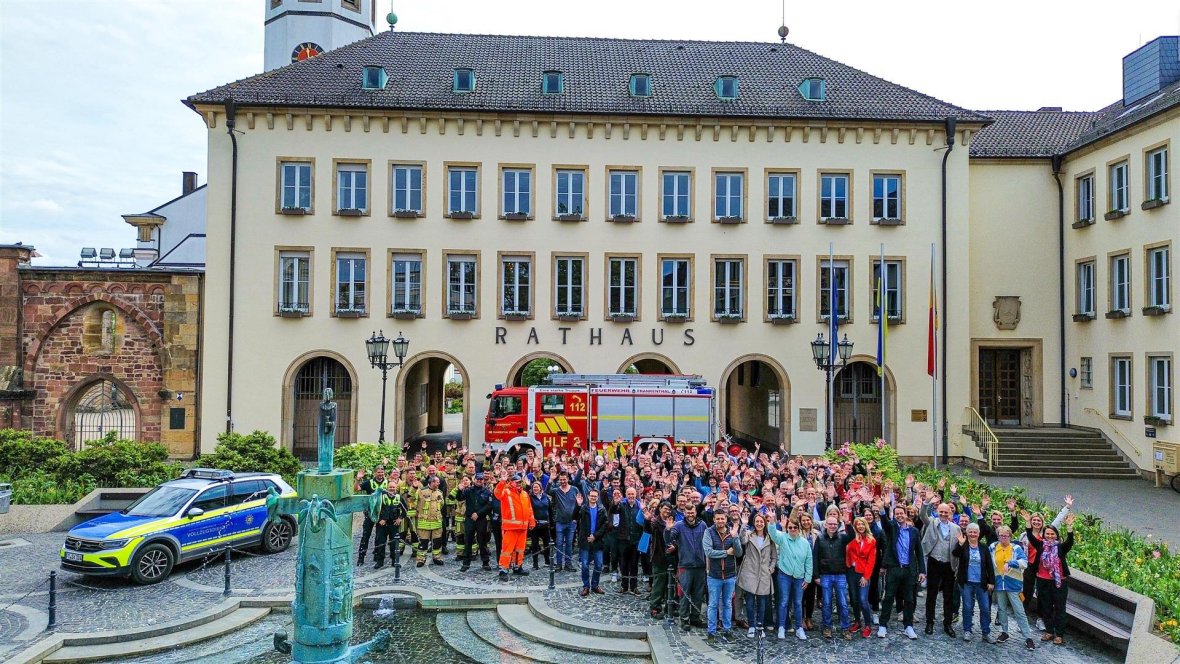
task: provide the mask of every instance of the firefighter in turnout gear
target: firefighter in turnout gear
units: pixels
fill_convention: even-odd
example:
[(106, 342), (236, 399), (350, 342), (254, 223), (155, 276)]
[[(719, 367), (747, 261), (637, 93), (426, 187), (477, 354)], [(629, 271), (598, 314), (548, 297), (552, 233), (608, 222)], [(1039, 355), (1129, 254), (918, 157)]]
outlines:
[(406, 509), (401, 497), (392, 482), (386, 485), (381, 497), (381, 505), (376, 526), (377, 536), (374, 550), (375, 570), (383, 567), (385, 563), (385, 544), (389, 541), (389, 554), (395, 561), (399, 553), (394, 550), (394, 535), (408, 519), (406, 515)]
[(427, 487), (419, 491), (416, 506), (418, 545), (416, 565), (421, 568), (425, 563), (427, 551), (431, 552), (434, 564), (443, 565), (443, 547), (444, 541), (443, 520), (444, 496), (439, 487), (440, 479), (436, 476), (429, 476)]
[(456, 508), (459, 502), (459, 492), (460, 480), (452, 476), (449, 482), (450, 489), (446, 494), (445, 500), (444, 527), (444, 553), (446, 553), (446, 540), (449, 536), (456, 544), (456, 555), (462, 558), (462, 537), (463, 521), (461, 513), (456, 519)]
[(417, 540), (417, 517), (416, 508), (421, 487), (420, 482), (413, 470), (408, 470), (402, 483), (398, 488), (407, 511), (407, 517), (404, 521), (401, 528), (402, 542), (412, 547)]
[[(380, 465), (375, 468), (373, 476), (369, 477), (363, 469), (357, 471), (354, 486), (354, 493), (360, 495), (370, 495), (383, 492), (386, 484), (385, 467)], [(357, 565), (364, 565), (370, 542), (371, 536), (376, 524), (370, 517), (369, 511), (365, 510), (357, 561)]]

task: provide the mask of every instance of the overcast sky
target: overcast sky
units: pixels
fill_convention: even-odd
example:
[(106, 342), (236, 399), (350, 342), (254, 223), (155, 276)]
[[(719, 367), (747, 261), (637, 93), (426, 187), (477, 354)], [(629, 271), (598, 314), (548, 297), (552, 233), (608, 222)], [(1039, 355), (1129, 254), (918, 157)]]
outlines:
[[(262, 71), (264, 0), (0, 0), (0, 243), (33, 243), (44, 256), (37, 264), (74, 264), (81, 246), (132, 247), (135, 234), (119, 215), (146, 211), (180, 194), (180, 172), (191, 169), (206, 179), (206, 132), (200, 119), (179, 102), (185, 96)], [(1180, 4), (1175, 0), (1124, 0), (1114, 3), (1085, 0), (990, 0), (972, 3), (951, 3), (944, 0), (832, 0), (785, 3), (791, 43), (955, 104), (977, 110), (1061, 106), (1068, 110), (1094, 110), (1121, 98), (1121, 57), (1155, 36), (1180, 33)], [(776, 41), (783, 10), (779, 0), (596, 0), (592, 2), (453, 0), (394, 0), (401, 31)], [(379, 16), (391, 10), (390, 0), (377, 0)]]

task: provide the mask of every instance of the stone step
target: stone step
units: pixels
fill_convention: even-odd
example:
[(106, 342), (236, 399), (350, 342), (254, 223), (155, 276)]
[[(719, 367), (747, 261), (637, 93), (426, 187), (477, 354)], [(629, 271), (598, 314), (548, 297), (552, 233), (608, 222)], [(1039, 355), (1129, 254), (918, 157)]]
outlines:
[[(559, 644), (545, 643), (521, 634), (507, 626), (496, 610), (468, 611), (466, 619), (471, 631), (485, 644), (509, 656), (518, 658), (529, 662), (541, 662), (547, 664), (593, 664), (597, 662), (609, 662), (613, 664), (635, 664), (648, 661), (644, 658), (593, 654), (573, 649), (572, 642)], [(494, 659), (480, 659), (480, 661), (499, 661)], [(567, 632), (572, 640), (578, 637)]]
[[(634, 639), (623, 639), (589, 635), (575, 632), (549, 624), (534, 614), (527, 605), (505, 605), (497, 606), (496, 614), (502, 624), (512, 631), (528, 640), (568, 650), (572, 650), (599, 656), (610, 656), (646, 659), (650, 657), (650, 649), (645, 641)], [(567, 664), (567, 660), (562, 660), (562, 664)]]
[(991, 471), (983, 469), (978, 471), (980, 475), (991, 475), (1021, 477), (1050, 478), (1075, 478), (1098, 479), (1135, 479), (1140, 477), (1136, 471), (1129, 469), (1117, 471), (1087, 471), (1083, 469), (1049, 470), (1030, 470), (1025, 467), (1017, 468), (997, 467)]
[(1005, 428), (992, 428), (992, 430), (998, 437), (1013, 436), (1029, 436), (1045, 438), (1064, 437), (1091, 438), (1090, 437), (1101, 439), (1102, 435), (1100, 432), (1080, 429), (1057, 428), (1053, 429)]
[[(479, 662), (495, 662), (501, 664), (526, 664), (532, 661), (499, 648), (479, 636), (470, 626), (468, 620), (468, 612), (458, 611), (438, 611), (436, 617), (437, 631), (452, 649)], [(478, 612), (489, 614), (495, 620), (494, 612), (490, 610)]]
[(555, 627), (582, 634), (611, 638), (647, 640), (647, 628), (639, 626), (618, 625), (584, 621), (561, 613), (547, 605), (542, 597), (534, 596), (529, 596), (528, 605), (531, 612), (543, 621)]
[(1088, 467), (1127, 467), (1126, 462), (1118, 456), (1106, 458), (1033, 455), (1024, 456), (999, 454), (996, 460), (999, 465), (1025, 465), (1056, 466), (1065, 465), (1073, 467), (1083, 466)]
[(1102, 452), (1056, 453), (1050, 454), (1027, 451), (1015, 451), (1000, 449), (997, 452), (997, 458), (1001, 460), (1008, 460), (1021, 462), (1042, 460), (1049, 461), (1062, 461), (1082, 463), (1093, 463), (1106, 462), (1125, 463), (1124, 458), (1113, 452)]
[(1104, 440), (1076, 439), (1027, 439), (1017, 438), (1015, 439), (996, 437), (1000, 445), (1029, 446), (1063, 447), (1070, 446), (1082, 447), (1111, 448), (1110, 444)]
[(177, 643), (189, 643), (201, 641), (238, 631), (269, 614), (271, 609), (263, 608), (239, 608), (229, 614), (206, 623), (175, 632), (144, 639), (90, 645), (64, 646), (51, 654), (42, 661), (49, 662), (85, 662), (107, 660), (124, 660), (143, 655), (174, 649)]

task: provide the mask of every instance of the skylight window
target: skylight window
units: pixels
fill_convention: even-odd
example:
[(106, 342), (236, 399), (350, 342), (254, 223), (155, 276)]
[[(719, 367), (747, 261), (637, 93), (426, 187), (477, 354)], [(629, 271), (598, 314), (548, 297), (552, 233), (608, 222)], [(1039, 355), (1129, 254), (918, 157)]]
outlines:
[(384, 68), (377, 66), (366, 66), (363, 68), (362, 89), (384, 89), (387, 83), (388, 76)]
[(475, 83), (475, 75), (473, 69), (461, 68), (454, 69), (453, 88), (454, 92), (459, 93), (469, 93), (474, 91)]
[(548, 94), (561, 94), (563, 91), (563, 73), (559, 71), (547, 71), (543, 73), (542, 84), (542, 92)]
[(725, 100), (735, 100), (738, 96), (738, 79), (734, 76), (721, 76), (716, 79), (715, 84), (715, 91), (718, 97)]
[(632, 74), (630, 78), (629, 87), (631, 96), (636, 97), (651, 97), (651, 76), (648, 74)]
[(803, 98), (810, 101), (824, 101), (826, 96), (826, 84), (824, 79), (820, 78), (810, 78), (805, 80), (799, 85), (799, 90)]

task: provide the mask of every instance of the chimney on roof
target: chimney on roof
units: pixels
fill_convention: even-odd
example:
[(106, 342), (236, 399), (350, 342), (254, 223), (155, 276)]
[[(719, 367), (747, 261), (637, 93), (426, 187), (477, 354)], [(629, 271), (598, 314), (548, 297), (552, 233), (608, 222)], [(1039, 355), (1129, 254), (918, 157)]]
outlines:
[(1057, 106), (1044, 106), (1038, 109), (1039, 112), (1061, 112), (1063, 109), (1063, 107)]
[(1129, 106), (1155, 93), (1180, 79), (1180, 36), (1161, 36), (1137, 49), (1123, 58), (1123, 106)]
[(182, 195), (186, 195), (197, 189), (197, 173), (186, 171), (182, 173)]

